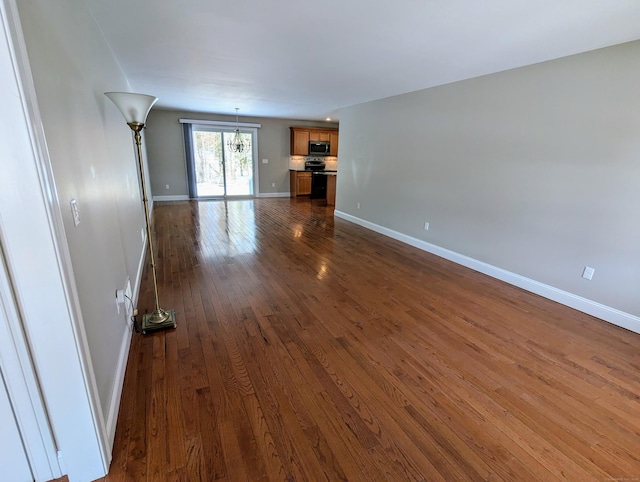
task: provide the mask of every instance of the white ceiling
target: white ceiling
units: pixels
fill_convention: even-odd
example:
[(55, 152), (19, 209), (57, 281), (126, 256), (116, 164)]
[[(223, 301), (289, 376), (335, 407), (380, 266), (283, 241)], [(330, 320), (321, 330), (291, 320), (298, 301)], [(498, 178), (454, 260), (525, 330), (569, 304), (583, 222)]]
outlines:
[(342, 107), (583, 52), (640, 38), (640, 0), (397, 0), (392, 2), (364, 0), (86, 0), (135, 91), (159, 96), (158, 107), (233, 114), (238, 106), (241, 115), (305, 119), (337, 118)]

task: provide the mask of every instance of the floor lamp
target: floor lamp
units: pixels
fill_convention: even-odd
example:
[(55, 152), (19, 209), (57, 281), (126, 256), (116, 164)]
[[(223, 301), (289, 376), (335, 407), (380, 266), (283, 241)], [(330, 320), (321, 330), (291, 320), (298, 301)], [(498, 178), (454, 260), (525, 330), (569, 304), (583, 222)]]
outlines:
[(146, 225), (149, 254), (151, 264), (155, 302), (155, 311), (143, 315), (141, 330), (143, 334), (158, 330), (176, 327), (175, 314), (174, 310), (165, 310), (160, 308), (158, 294), (156, 272), (150, 219), (141, 148), (141, 132), (144, 128), (148, 112), (158, 99), (154, 96), (122, 92), (106, 92), (105, 94), (118, 108), (125, 118), (126, 122), (133, 132), (137, 151), (137, 157)]

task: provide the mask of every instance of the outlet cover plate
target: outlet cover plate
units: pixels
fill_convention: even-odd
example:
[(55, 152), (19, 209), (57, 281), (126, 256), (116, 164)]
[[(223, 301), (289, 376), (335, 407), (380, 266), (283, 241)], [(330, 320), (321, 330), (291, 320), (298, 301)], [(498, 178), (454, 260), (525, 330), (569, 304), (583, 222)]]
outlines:
[(591, 267), (585, 266), (582, 276), (584, 279), (591, 280), (593, 277), (595, 270), (595, 269)]

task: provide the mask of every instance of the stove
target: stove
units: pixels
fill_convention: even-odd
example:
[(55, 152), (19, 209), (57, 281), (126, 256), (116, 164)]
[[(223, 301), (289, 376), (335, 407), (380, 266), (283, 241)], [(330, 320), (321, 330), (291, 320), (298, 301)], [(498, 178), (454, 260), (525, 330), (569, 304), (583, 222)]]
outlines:
[(305, 161), (305, 170), (316, 171), (321, 171), (325, 170), (326, 165), (325, 162), (319, 159), (309, 159)]

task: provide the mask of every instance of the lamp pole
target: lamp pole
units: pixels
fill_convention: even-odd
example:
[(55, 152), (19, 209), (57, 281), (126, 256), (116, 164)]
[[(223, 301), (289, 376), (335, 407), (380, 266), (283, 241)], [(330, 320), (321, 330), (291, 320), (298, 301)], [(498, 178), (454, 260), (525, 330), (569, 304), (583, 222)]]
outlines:
[(123, 114), (128, 125), (133, 132), (136, 149), (146, 227), (147, 239), (154, 291), (155, 308), (152, 313), (143, 314), (142, 325), (142, 333), (146, 334), (153, 331), (176, 327), (175, 314), (174, 310), (165, 310), (160, 307), (157, 284), (156, 268), (152, 238), (151, 223), (150, 219), (141, 145), (141, 131), (144, 129), (147, 115), (153, 104), (157, 101), (155, 97), (139, 94), (116, 92), (108, 92), (104, 94), (113, 101)]

